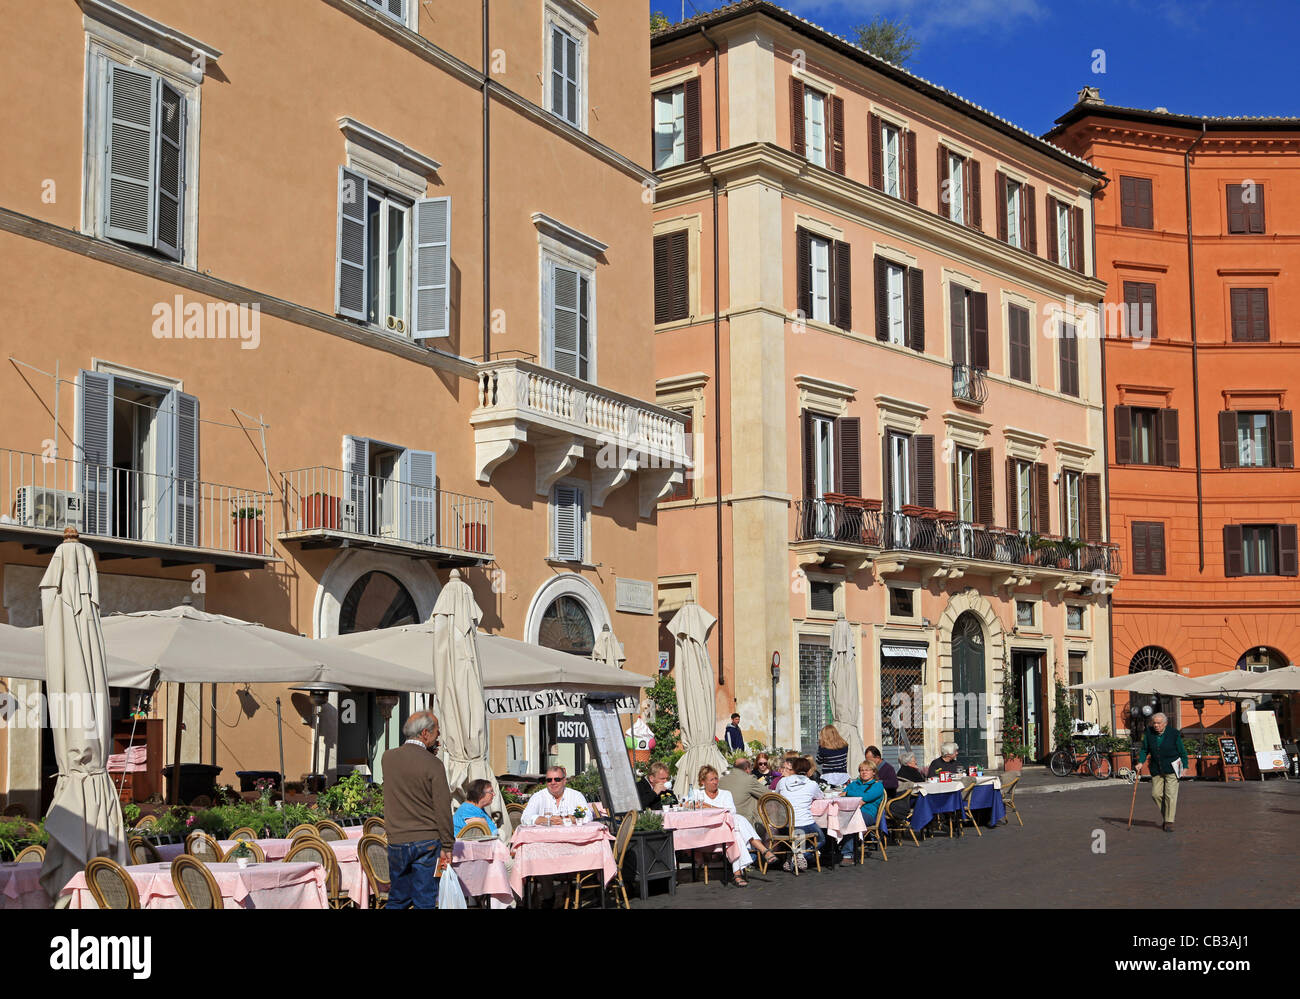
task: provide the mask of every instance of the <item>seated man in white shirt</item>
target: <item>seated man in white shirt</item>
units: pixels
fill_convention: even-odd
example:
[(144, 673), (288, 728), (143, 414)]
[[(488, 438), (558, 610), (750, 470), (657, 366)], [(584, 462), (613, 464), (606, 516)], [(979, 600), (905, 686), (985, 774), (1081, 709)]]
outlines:
[[(546, 771), (545, 788), (534, 793), (530, 798), (521, 817), (521, 825), (564, 825), (567, 817), (570, 823), (586, 823), (594, 820), (593, 810), (581, 792), (566, 787), (567, 773), (564, 767), (556, 765)], [(583, 813), (579, 818), (575, 813), (580, 808)]]

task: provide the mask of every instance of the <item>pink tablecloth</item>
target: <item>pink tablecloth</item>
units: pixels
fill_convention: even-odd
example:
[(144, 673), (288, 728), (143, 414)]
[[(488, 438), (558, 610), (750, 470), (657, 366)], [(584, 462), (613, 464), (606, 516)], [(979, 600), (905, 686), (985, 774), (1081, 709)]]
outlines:
[[(361, 909), (368, 907), (371, 890), (368, 880), (359, 861), (357, 839), (326, 841), (336, 856), (340, 870), (340, 886)], [(295, 840), (286, 838), (265, 838), (254, 841), (263, 849), (268, 862), (283, 860)], [(162, 859), (169, 862), (184, 851), (184, 843), (160, 844), (156, 847)], [(235, 845), (236, 841), (221, 839), (218, 843), (223, 855)]]
[(868, 827), (861, 813), (862, 799), (857, 797), (832, 798), (814, 799), (811, 804), (811, 811), (819, 826), (824, 829), (837, 840), (843, 839), (847, 836), (866, 832)]
[[(328, 907), (324, 869), (319, 864), (295, 863), (253, 864), (241, 869), (236, 863), (206, 865), (216, 880), (225, 908), (324, 909)], [(155, 863), (125, 868), (135, 883), (143, 909), (177, 909), (184, 908), (171, 876), (170, 863)], [(60, 894), (72, 896), (70, 908), (97, 908), (81, 872), (71, 879)]]
[(740, 858), (740, 848), (736, 841), (735, 822), (729, 810), (717, 808), (705, 808), (697, 810), (676, 811), (663, 813), (663, 826), (674, 831), (674, 850), (679, 851), (706, 849), (718, 846), (724, 847), (729, 861), (734, 863)]
[(51, 901), (42, 888), (39, 879), (42, 866), (40, 863), (0, 863), (0, 909), (51, 909)]
[(511, 850), (515, 859), (509, 882), (515, 894), (522, 898), (524, 881), (526, 877), (556, 875), (589, 871), (603, 871), (603, 883), (608, 882), (617, 871), (610, 843), (613, 838), (604, 825), (599, 823), (587, 823), (574, 826), (524, 826), (516, 829), (511, 840)]
[(487, 896), (504, 905), (509, 905), (515, 898), (507, 868), (509, 853), (505, 845), (498, 839), (476, 841), (459, 840), (454, 843), (452, 864), (467, 896)]

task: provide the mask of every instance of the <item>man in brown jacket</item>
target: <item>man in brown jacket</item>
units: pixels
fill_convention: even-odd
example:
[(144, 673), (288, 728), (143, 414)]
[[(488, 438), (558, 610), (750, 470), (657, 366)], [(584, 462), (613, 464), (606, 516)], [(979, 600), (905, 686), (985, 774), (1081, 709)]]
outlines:
[(385, 823), (389, 845), (390, 888), (387, 908), (433, 909), (437, 907), (439, 859), (444, 843), (450, 853), (454, 839), (450, 792), (444, 766), (436, 755), (440, 722), (432, 712), (424, 711), (412, 714), (403, 725), (404, 744), (386, 751), (382, 759)]
[(747, 757), (738, 757), (728, 772), (720, 778), (719, 787), (731, 793), (738, 813), (747, 819), (757, 829), (764, 824), (757, 808), (759, 798), (770, 791), (768, 786), (751, 775), (752, 763)]

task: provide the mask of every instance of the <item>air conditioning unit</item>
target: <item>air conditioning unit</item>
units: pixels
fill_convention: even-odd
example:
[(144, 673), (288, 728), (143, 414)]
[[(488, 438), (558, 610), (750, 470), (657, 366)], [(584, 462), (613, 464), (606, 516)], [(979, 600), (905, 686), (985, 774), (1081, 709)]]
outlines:
[(17, 491), (15, 510), (15, 520), (23, 526), (55, 530), (72, 527), (82, 530), (84, 526), (84, 496), (76, 491), (60, 490), (37, 486), (22, 486)]

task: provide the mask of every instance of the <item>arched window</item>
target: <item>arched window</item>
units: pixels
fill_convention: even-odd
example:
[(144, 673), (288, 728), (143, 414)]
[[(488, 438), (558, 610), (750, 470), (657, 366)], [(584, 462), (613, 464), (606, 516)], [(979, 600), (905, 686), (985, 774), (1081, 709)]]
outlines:
[(1235, 666), (1239, 670), (1250, 672), (1261, 672), (1284, 667), (1288, 664), (1286, 658), (1273, 649), (1265, 647), (1257, 647), (1249, 650), (1242, 655)]
[[(1151, 716), (1157, 711), (1163, 712), (1174, 727), (1181, 727), (1181, 699), (1163, 695), (1149, 699), (1143, 695), (1129, 695), (1129, 728), (1131, 737), (1136, 740), (1142, 737)], [(1171, 655), (1164, 649), (1158, 646), (1147, 646), (1140, 649), (1130, 660), (1129, 673), (1136, 673), (1154, 670), (1177, 672), (1176, 665)]]
[(1157, 646), (1146, 646), (1141, 649), (1132, 657), (1129, 667), (1129, 673), (1143, 672), (1155, 669), (1162, 669), (1170, 671), (1176, 671), (1175, 662), (1167, 651)]
[(576, 597), (562, 594), (548, 606), (542, 618), (538, 643), (545, 647), (582, 656), (589, 656), (594, 648), (595, 631), (588, 610)]
[(414, 601), (403, 585), (391, 575), (381, 571), (372, 571), (364, 574), (352, 585), (340, 606), (339, 635), (416, 623), (419, 616)]

